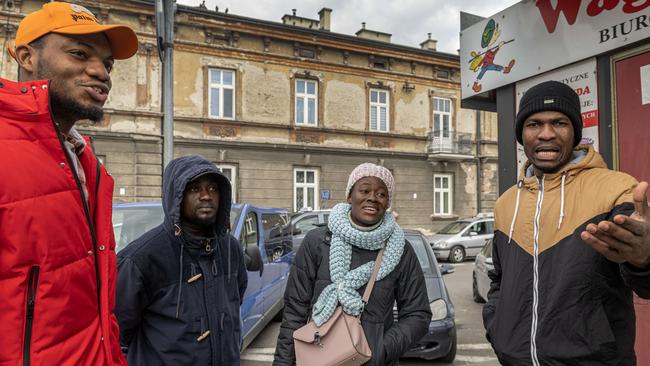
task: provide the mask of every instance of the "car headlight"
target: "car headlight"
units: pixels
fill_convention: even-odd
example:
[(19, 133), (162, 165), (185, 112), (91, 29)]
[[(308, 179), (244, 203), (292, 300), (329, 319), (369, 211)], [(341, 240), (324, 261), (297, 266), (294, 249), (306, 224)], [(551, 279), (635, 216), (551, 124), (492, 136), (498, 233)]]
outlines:
[(444, 299), (439, 299), (429, 304), (430, 305), (430, 309), (432, 313), (432, 320), (434, 321), (443, 319), (447, 317), (447, 305)]
[(441, 240), (434, 243), (434, 248), (447, 248), (448, 244), (446, 241), (442, 240)]

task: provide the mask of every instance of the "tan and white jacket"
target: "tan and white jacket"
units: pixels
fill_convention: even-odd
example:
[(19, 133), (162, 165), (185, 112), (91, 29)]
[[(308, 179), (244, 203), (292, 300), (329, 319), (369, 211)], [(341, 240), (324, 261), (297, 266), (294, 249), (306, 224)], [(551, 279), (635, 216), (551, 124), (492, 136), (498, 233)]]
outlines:
[(650, 268), (641, 270), (611, 262), (583, 242), (579, 236), (588, 224), (611, 219), (617, 214), (629, 214), (633, 213), (632, 191), (638, 182), (629, 175), (607, 169), (602, 157), (590, 147), (580, 145), (574, 152), (574, 159), (557, 173), (536, 177), (527, 163), (518, 182), (498, 199), (495, 210), (495, 231), (493, 249), (494, 270), (489, 273), (492, 282), (483, 316), (488, 337), (502, 365), (635, 365), (634, 345), (635, 321), (632, 292), (636, 291), (641, 297), (650, 298)]

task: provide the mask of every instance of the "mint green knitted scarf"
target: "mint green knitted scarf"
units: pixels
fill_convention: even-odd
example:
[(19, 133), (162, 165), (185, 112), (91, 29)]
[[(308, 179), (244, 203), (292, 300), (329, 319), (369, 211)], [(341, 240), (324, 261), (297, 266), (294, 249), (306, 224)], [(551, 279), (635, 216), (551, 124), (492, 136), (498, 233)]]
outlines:
[(377, 278), (377, 282), (390, 274), (400, 261), (405, 245), (404, 233), (394, 220), (393, 215), (389, 212), (385, 213), (382, 224), (374, 230), (365, 232), (355, 228), (350, 221), (349, 215), (352, 205), (342, 202), (334, 207), (329, 218), (328, 226), (332, 234), (330, 249), (330, 275), (332, 283), (323, 290), (313, 308), (312, 317), (317, 326), (322, 325), (332, 316), (339, 302), (345, 312), (352, 315), (359, 315), (363, 307), (361, 295), (356, 290), (368, 282), (371, 275), (374, 263), (373, 261), (364, 264), (351, 271), (352, 245), (367, 250), (378, 250), (386, 245), (383, 258)]

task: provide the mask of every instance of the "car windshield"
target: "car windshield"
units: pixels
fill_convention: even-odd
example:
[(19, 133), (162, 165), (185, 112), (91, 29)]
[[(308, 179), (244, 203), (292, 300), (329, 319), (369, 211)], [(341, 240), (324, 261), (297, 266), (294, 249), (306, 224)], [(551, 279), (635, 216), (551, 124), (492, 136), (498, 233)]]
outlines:
[(406, 239), (411, 245), (414, 250), (422, 268), (424, 274), (435, 274), (431, 266), (431, 262), (427, 252), (427, 247), (431, 248), (428, 243), (419, 235), (407, 235)]
[(466, 221), (458, 221), (451, 223), (446, 226), (437, 233), (439, 234), (457, 234), (461, 232), (461, 231), (470, 223)]
[(113, 212), (113, 226), (116, 244), (116, 252), (118, 252), (146, 232), (152, 229), (162, 223), (164, 217), (162, 207), (158, 205), (157, 206), (135, 207), (117, 207)]

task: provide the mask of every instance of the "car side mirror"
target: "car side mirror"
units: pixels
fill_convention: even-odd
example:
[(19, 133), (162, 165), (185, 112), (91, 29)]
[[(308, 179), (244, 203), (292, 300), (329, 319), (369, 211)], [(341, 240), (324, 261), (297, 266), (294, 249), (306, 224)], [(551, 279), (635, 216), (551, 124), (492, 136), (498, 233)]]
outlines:
[(478, 234), (478, 233), (474, 231), (470, 231), (472, 232), (469, 232), (469, 236), (471, 237), (473, 236), (477, 236)]
[(294, 235), (297, 235), (302, 234), (302, 230), (298, 228), (296, 228), (294, 227), (292, 231), (293, 236)]
[(258, 246), (254, 245), (247, 245), (245, 249), (245, 266), (248, 271), (260, 271), (260, 276), (264, 269), (260, 251)]
[(485, 263), (489, 265), (493, 265), (493, 261), (492, 257), (487, 257), (485, 261)]
[(442, 276), (455, 272), (455, 268), (454, 266), (450, 264), (445, 263), (439, 265), (440, 271)]

